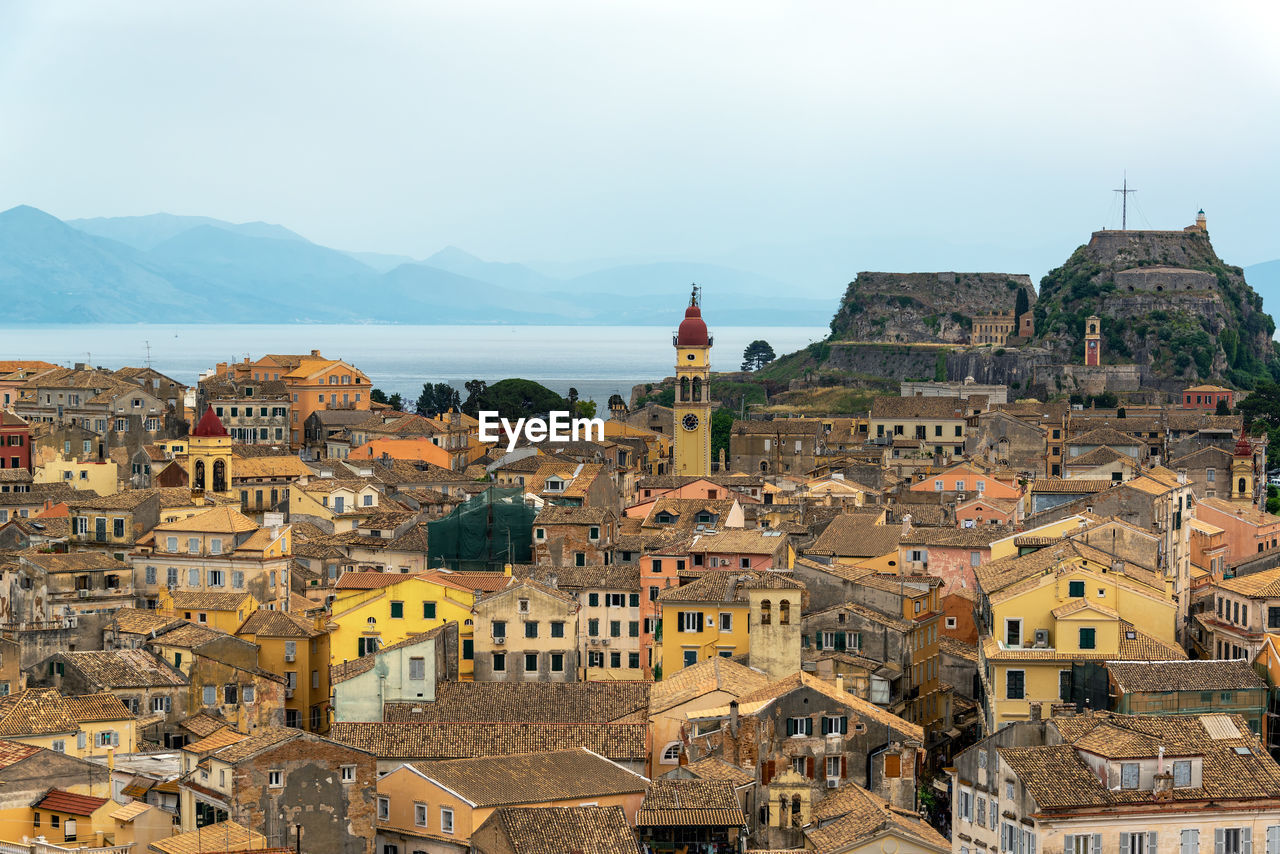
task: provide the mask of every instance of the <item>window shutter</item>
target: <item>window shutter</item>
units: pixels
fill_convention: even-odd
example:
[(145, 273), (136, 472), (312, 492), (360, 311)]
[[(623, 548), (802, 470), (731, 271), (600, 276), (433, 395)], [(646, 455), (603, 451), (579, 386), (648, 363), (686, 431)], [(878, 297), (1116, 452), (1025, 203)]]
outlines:
[(1101, 834), (1095, 834), (1092, 835), (1092, 848), (1093, 854), (1102, 854), (1102, 838)]
[(1252, 854), (1252, 828), (1244, 826), (1241, 830), (1241, 848), (1242, 854)]
[(1280, 825), (1275, 825), (1267, 827), (1266, 836), (1266, 854), (1280, 854)]
[(1214, 833), (1214, 848), (1215, 854), (1224, 854), (1225, 842), (1225, 832), (1223, 828), (1215, 828)]
[(119, 737), (117, 732), (113, 731), (110, 734), (111, 746), (115, 747), (119, 747)]
[(839, 732), (842, 734), (848, 734), (848, 716), (840, 716), (839, 721)]
[(830, 719), (825, 716), (822, 719), (821, 732), (824, 737), (830, 733)]
[(1159, 851), (1157, 845), (1158, 837), (1156, 831), (1149, 831), (1147, 834), (1147, 851), (1150, 854), (1155, 854)]
[(164, 711), (167, 713), (171, 712), (171, 697), (164, 697)]
[(837, 632), (835, 635), (835, 648), (837, 651), (841, 651), (845, 650), (845, 633), (841, 632)]
[(77, 749), (85, 749), (87, 742), (87, 738), (86, 734), (82, 731), (77, 733)]
[(814, 777), (814, 757), (811, 756), (806, 758), (805, 762), (806, 770), (806, 776), (811, 779)]
[(796, 734), (796, 720), (792, 718), (787, 718), (787, 735), (788, 737), (792, 736)]
[(840, 775), (843, 780), (847, 775), (847, 757), (841, 754), (840, 761)]
[(1064, 836), (1064, 854), (1074, 854), (1074, 836), (1069, 834)]
[(1131, 834), (1127, 832), (1121, 832), (1119, 835), (1119, 839), (1120, 851), (1124, 854), (1128, 854), (1131, 850), (1131, 844), (1130, 840)]
[(761, 771), (762, 779), (762, 785), (769, 785), (772, 779), (773, 775), (774, 762), (770, 760), (763, 763)]

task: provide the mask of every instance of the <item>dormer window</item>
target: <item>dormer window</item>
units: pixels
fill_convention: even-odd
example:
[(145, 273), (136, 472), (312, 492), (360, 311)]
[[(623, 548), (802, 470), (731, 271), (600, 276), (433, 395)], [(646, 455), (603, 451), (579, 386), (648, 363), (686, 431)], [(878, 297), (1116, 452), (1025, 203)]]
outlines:
[(546, 479), (544, 488), (547, 492), (559, 492), (563, 491), (565, 484), (564, 480), (554, 477)]
[(712, 524), (715, 517), (711, 514), (706, 512), (697, 513), (696, 522), (702, 524)]
[(675, 523), (676, 518), (675, 516), (665, 511), (660, 511), (655, 517), (656, 523), (664, 525)]

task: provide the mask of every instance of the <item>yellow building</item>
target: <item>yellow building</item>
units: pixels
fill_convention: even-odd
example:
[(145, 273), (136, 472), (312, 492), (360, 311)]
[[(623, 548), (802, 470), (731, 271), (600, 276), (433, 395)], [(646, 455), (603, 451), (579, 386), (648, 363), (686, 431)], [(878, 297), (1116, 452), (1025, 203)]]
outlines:
[(114, 695), (106, 693), (66, 698), (53, 688), (33, 688), (0, 698), (0, 738), (87, 759), (93, 759), (105, 762), (108, 752), (131, 753), (137, 750), (137, 722), (130, 710)]
[(730, 658), (747, 653), (749, 665), (777, 679), (799, 671), (801, 623), (805, 587), (785, 574), (770, 571), (732, 570), (707, 570), (687, 584), (659, 592), (660, 630), (655, 639), (655, 658), (662, 670), (654, 676), (671, 675), (701, 661), (717, 656)]
[(476, 590), (493, 591), (506, 584), (508, 577), (497, 573), (456, 573), (431, 571), (413, 575), (371, 572), (347, 572), (339, 579), (334, 589), (335, 597), (330, 607), (330, 663), (335, 666), (363, 656), (449, 622), (458, 623), (460, 644), (459, 677), (469, 681), (473, 676), (474, 638), (472, 613)]
[(95, 460), (80, 461), (64, 458), (62, 454), (58, 455), (33, 471), (32, 478), (33, 483), (64, 483), (78, 490), (92, 490), (100, 496), (114, 495), (119, 491), (118, 466), (114, 461), (108, 460), (101, 461)]
[(290, 517), (310, 517), (331, 525), (335, 534), (355, 531), (362, 518), (378, 513), (382, 493), (371, 481), (351, 478), (308, 477), (298, 481), (288, 489), (288, 510)]
[(329, 634), (301, 616), (275, 611), (257, 610), (250, 614), (234, 634), (259, 646), (258, 664), (271, 673), (282, 674), (287, 680), (285, 691), (285, 726), (305, 729), (315, 733), (327, 732), (329, 727), (330, 671)]
[(225, 592), (182, 590), (170, 590), (166, 588), (159, 591), (157, 613), (205, 625), (228, 634), (235, 633), (248, 616), (259, 608), (259, 602), (248, 592)]
[(711, 472), (710, 436), (711, 432), (710, 362), (709, 357), (713, 340), (700, 313), (698, 289), (695, 287), (689, 306), (672, 343), (678, 349), (675, 380), (673, 474), (680, 476), (708, 476)]
[(234, 509), (225, 506), (210, 509), (189, 517), (157, 525), (148, 541), (140, 541), (138, 549), (131, 555), (137, 592), (158, 604), (161, 591), (232, 593), (251, 595), (261, 605), (278, 610), (288, 610), (289, 592), (288, 572), (291, 559), (291, 526), (261, 527)]
[(1161, 574), (1075, 541), (1065, 541), (1024, 555), (999, 559), (975, 569), (979, 590), (979, 673), (982, 681), (988, 733), (1010, 722), (1030, 719), (1032, 703), (1048, 706), (1070, 696), (1072, 664), (1113, 660), (1167, 660), (1187, 657), (1176, 644), (1177, 605)]

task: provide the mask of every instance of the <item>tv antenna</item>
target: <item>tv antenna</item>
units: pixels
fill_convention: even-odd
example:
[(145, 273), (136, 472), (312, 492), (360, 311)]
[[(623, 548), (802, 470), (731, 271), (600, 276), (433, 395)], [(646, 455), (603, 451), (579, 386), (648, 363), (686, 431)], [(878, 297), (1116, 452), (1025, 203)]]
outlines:
[(146, 367), (149, 368), (151, 367), (151, 349), (150, 345), (149, 340), (144, 341), (146, 352)]
[(1127, 170), (1123, 179), (1122, 188), (1112, 191), (1122, 194), (1122, 231), (1127, 230), (1127, 197), (1129, 194), (1136, 193), (1137, 189), (1129, 189), (1127, 186)]

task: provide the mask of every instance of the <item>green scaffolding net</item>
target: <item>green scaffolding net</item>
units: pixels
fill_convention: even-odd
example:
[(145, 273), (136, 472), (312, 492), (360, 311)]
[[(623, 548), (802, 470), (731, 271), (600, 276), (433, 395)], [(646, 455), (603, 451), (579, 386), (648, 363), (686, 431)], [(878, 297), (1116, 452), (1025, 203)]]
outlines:
[(490, 487), (483, 492), (471, 497), (447, 516), (428, 523), (428, 565), (432, 568), (446, 568), (457, 571), (500, 571), (505, 564), (532, 563), (532, 528), (536, 510), (524, 503), (522, 489)]

